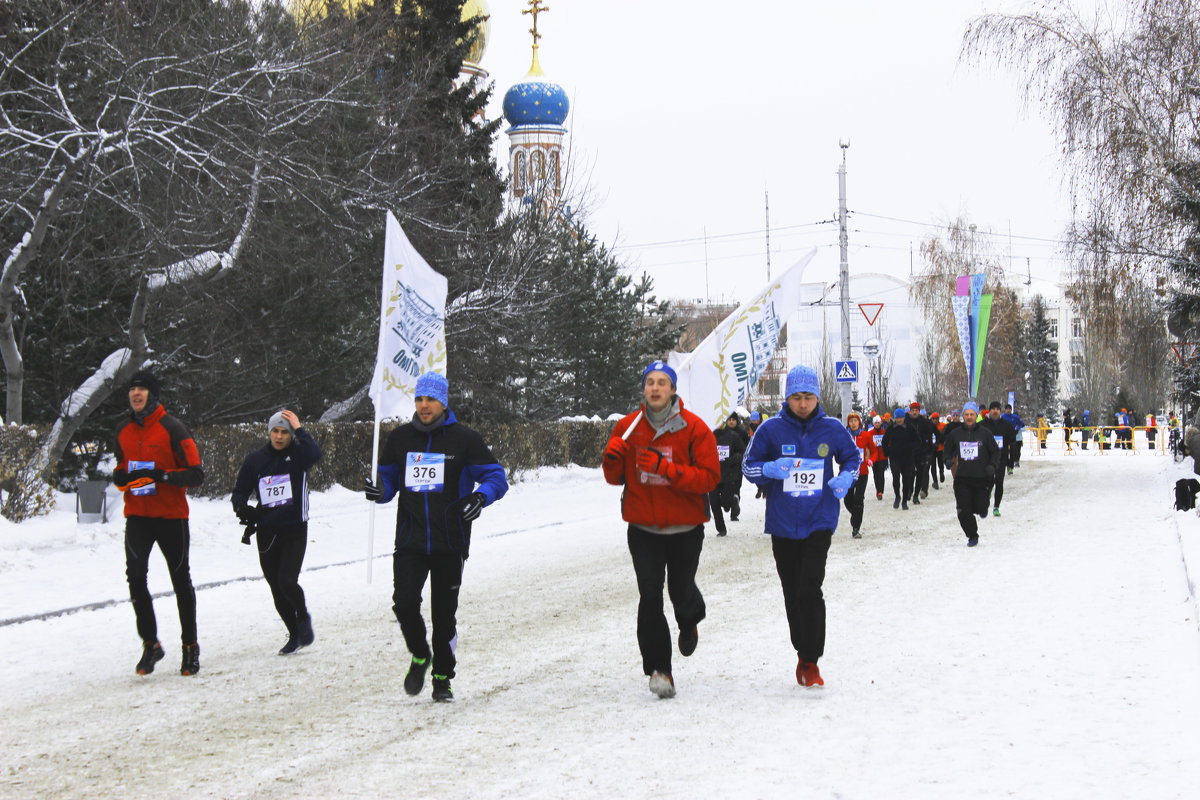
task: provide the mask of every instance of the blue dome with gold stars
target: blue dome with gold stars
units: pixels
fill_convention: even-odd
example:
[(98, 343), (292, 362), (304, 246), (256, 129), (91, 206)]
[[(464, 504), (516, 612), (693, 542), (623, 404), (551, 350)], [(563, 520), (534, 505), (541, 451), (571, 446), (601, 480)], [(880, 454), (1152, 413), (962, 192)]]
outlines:
[(533, 67), (523, 80), (513, 86), (506, 92), (503, 102), (503, 113), (506, 120), (513, 126), (536, 125), (540, 124), (561, 126), (567, 117), (569, 110), (569, 101), (565, 90), (560, 86), (546, 80), (537, 63), (535, 55)]

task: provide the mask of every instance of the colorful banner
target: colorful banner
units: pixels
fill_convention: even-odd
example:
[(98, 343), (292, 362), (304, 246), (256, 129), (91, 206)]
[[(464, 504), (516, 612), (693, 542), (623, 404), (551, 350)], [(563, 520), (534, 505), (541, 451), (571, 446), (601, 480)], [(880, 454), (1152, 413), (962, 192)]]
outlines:
[(966, 372), (969, 397), (973, 398), (977, 395), (982, 369), (993, 296), (982, 293), (986, 277), (985, 273), (956, 277), (956, 293), (951, 298), (952, 309), (958, 334)]
[(735, 407), (744, 406), (750, 393), (769, 364), (778, 344), (780, 330), (800, 303), (803, 270), (816, 253), (814, 249), (720, 323), (691, 354), (670, 353), (669, 362), (678, 375), (677, 391), (687, 408), (698, 415), (714, 429), (724, 422)]
[(992, 305), (993, 295), (987, 294), (981, 296), (979, 315), (976, 321), (977, 329), (975, 340), (977, 344), (975, 353), (974, 374), (972, 385), (972, 398), (977, 394), (981, 376)]
[(435, 272), (413, 247), (390, 210), (387, 215), (378, 348), (370, 395), (375, 405), (377, 419), (408, 418), (413, 410), (413, 395), (417, 378), (424, 372), (435, 371), (445, 374), (446, 350), (444, 323), (448, 288), (446, 278)]

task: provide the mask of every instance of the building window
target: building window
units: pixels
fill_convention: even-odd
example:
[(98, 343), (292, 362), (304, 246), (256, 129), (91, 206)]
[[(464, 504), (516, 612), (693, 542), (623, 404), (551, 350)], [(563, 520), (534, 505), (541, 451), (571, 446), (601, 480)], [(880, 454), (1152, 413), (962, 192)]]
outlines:
[(1074, 316), (1072, 319), (1072, 338), (1079, 339), (1083, 339), (1083, 319), (1079, 316)]
[(531, 154), (531, 181), (543, 181), (545, 178), (545, 168), (544, 155), (539, 149)]
[(1052, 340), (1056, 340), (1059, 338), (1058, 333), (1058, 318), (1048, 319), (1049, 327), (1049, 338)]
[(1070, 362), (1070, 377), (1072, 381), (1081, 381), (1084, 376), (1084, 364), (1083, 357), (1079, 355), (1072, 355)]
[(525, 170), (525, 154), (518, 150), (514, 155), (512, 170), (514, 182), (514, 191), (519, 192), (523, 191), (526, 185)]

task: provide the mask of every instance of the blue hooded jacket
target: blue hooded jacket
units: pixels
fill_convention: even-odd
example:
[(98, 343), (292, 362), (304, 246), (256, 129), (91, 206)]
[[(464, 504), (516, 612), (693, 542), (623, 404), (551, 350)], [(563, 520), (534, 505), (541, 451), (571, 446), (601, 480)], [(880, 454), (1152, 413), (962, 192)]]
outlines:
[[(743, 461), (742, 473), (752, 482), (766, 489), (766, 510), (765, 533), (789, 539), (805, 539), (815, 531), (836, 529), (841, 505), (827, 483), (834, 475), (834, 460), (840, 466), (839, 472), (857, 476), (861, 461), (859, 450), (847, 429), (837, 420), (826, 415), (819, 405), (811, 419), (802, 420), (789, 413), (785, 404), (777, 415), (763, 422), (752, 439)], [(762, 470), (763, 464), (784, 457), (801, 459), (820, 459), (823, 463), (823, 478), (819, 492), (809, 495), (788, 493), (784, 481), (764, 477)]]

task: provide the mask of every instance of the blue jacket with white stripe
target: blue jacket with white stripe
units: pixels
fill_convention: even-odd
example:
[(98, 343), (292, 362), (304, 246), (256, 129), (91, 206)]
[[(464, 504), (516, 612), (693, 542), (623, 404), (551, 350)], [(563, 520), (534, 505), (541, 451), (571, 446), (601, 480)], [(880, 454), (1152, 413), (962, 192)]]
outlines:
[[(809, 419), (802, 419), (792, 414), (785, 404), (777, 415), (763, 422), (753, 436), (743, 461), (742, 473), (752, 482), (766, 489), (766, 512), (765, 533), (789, 539), (804, 539), (817, 530), (836, 530), (841, 504), (827, 483), (834, 475), (834, 461), (839, 466), (838, 471), (857, 476), (861, 461), (859, 450), (846, 428), (837, 420), (826, 415), (820, 405)], [(820, 461), (821, 483), (804, 493), (796, 493), (787, 481), (772, 479), (762, 475), (762, 465), (783, 457), (812, 460), (810, 464)]]

